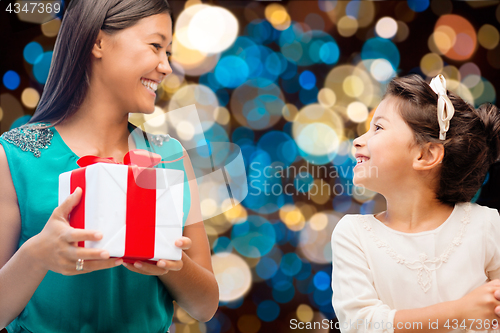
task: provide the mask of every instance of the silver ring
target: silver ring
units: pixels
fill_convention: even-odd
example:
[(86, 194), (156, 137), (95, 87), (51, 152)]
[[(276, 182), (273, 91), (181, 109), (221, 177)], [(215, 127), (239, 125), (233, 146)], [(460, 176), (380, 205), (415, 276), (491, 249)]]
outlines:
[(79, 271), (83, 271), (84, 261), (83, 259), (78, 259), (76, 263), (76, 270)]

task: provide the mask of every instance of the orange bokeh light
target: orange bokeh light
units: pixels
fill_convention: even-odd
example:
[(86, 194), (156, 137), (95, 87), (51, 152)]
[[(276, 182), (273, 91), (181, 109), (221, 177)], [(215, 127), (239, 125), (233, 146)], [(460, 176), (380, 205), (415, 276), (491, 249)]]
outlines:
[(475, 29), (469, 21), (458, 15), (450, 14), (441, 16), (436, 23), (435, 30), (441, 30), (445, 27), (450, 28), (455, 32), (455, 36), (454, 45), (443, 55), (451, 59), (459, 61), (469, 59), (477, 48), (477, 35)]

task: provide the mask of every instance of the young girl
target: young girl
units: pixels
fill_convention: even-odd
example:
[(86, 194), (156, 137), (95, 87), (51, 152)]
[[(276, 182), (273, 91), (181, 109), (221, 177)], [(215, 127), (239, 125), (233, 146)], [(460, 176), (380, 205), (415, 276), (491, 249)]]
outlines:
[(172, 21), (170, 8), (165, 0), (73, 0), (64, 17), (54, 50), (51, 70), (38, 108), (29, 125), (4, 133), (0, 139), (0, 292), (0, 328), (7, 327), (8, 332), (167, 332), (172, 320), (174, 300), (197, 320), (208, 321), (214, 314), (218, 305), (218, 289), (211, 264), (210, 249), (201, 216), (196, 184), (192, 167), (188, 156), (167, 166), (185, 171), (183, 208), (184, 236), (174, 244), (184, 250), (180, 261), (160, 260), (155, 265), (144, 262), (124, 263), (122, 259), (110, 258), (107, 250), (76, 247), (78, 241), (97, 241), (103, 236), (94, 230), (75, 229), (69, 226), (68, 215), (80, 200), (82, 191), (78, 189), (58, 207), (58, 174), (79, 168), (75, 161), (86, 155), (113, 157), (120, 163), (129, 149), (151, 147), (163, 156), (169, 156), (175, 151), (184, 152), (179, 142), (166, 136), (155, 136), (151, 140), (135, 135), (129, 145), (130, 132), (135, 128), (127, 122), (129, 113), (153, 113), (155, 105), (155, 90), (164, 77), (172, 72), (168, 59), (172, 44)]
[(440, 75), (427, 84), (417, 75), (392, 80), (382, 101), (375, 112), (368, 132), (354, 140), (357, 164), (354, 169), (354, 183), (382, 194), (387, 202), (387, 211), (374, 215), (347, 215), (338, 223), (332, 235), (333, 267), (332, 283), (334, 308), (342, 332), (441, 332), (473, 330), (492, 331), (500, 314), (500, 218), (497, 210), (470, 203), (483, 182), (490, 165), (496, 161), (499, 155), (500, 113), (494, 105), (483, 105), (476, 110), (456, 95), (447, 91), (444, 77)]

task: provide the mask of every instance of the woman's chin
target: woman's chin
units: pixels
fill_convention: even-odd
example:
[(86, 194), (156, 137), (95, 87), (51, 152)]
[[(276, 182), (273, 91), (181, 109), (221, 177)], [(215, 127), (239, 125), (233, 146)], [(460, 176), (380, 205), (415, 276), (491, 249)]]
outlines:
[(151, 105), (151, 106), (141, 108), (137, 113), (144, 114), (153, 114), (155, 110), (155, 105)]

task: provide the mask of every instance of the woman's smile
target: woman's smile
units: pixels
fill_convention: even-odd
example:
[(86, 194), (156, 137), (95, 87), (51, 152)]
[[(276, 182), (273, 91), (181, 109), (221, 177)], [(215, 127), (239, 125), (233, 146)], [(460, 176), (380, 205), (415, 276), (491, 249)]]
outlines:
[(141, 82), (142, 84), (148, 91), (151, 95), (156, 97), (156, 91), (158, 87), (159, 82), (149, 79), (145, 78), (141, 78)]

